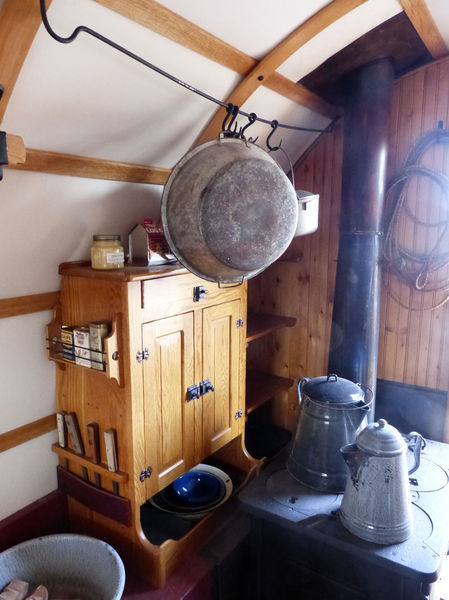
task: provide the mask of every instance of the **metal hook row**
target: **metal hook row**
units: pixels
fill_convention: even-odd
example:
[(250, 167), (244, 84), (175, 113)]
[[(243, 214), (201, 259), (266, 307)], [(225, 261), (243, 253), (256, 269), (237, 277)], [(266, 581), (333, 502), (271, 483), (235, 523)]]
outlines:
[[(236, 118), (239, 113), (239, 107), (229, 102), (226, 107), (226, 115), (222, 124), (222, 131), (226, 137), (231, 137), (240, 138), (246, 140), (244, 133), (248, 127), (254, 123), (257, 119), (257, 115), (251, 112), (248, 116), (248, 123), (237, 132), (237, 126)], [(270, 141), (272, 136), (279, 126), (279, 122), (276, 120), (272, 120), (270, 124), (272, 130), (266, 140), (266, 145), (270, 151), (276, 151), (282, 148), (282, 138), (277, 146), (272, 146)], [(253, 139), (249, 137), (249, 141), (255, 142), (258, 138)]]
[(228, 103), (226, 107), (226, 115), (222, 124), (222, 131), (226, 137), (230, 137), (239, 138), (249, 142), (255, 143), (259, 137), (246, 139), (245, 134), (246, 129), (257, 120), (257, 115), (251, 112), (248, 116), (248, 123), (237, 131), (238, 125), (236, 121), (236, 118), (240, 111), (238, 106), (231, 103)]

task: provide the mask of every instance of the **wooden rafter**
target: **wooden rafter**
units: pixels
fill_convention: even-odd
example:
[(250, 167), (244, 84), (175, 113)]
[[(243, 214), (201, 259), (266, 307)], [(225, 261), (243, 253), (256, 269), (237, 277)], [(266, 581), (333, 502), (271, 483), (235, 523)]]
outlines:
[(26, 158), (26, 149), (23, 140), (20, 136), (10, 134), (6, 133), (6, 142), (7, 152), (8, 164), (21, 164), (25, 162)]
[[(230, 103), (240, 106), (251, 96), (266, 79), (270, 77), (281, 64), (307, 42), (334, 22), (358, 6), (362, 4), (367, 0), (334, 0), (332, 2), (316, 13), (303, 23), (271, 51), (251, 71), (237, 86), (226, 99), (226, 103)], [(220, 107), (197, 139), (195, 145), (205, 142), (217, 136), (226, 113), (224, 108)]]
[(2, 452), (56, 429), (56, 414), (52, 414), (5, 433), (0, 434), (0, 452)]
[[(39, 6), (38, 0), (4, 0), (0, 13), (0, 83), (4, 88), (4, 92), (0, 102), (0, 122), (2, 121), (14, 86), (41, 21)], [(48, 6), (52, 0), (47, 0)]]
[(434, 20), (427, 6), (425, 0), (400, 0), (402, 6), (404, 10), (424, 44), (426, 46), (433, 58), (438, 59), (448, 54), (448, 49)]
[[(153, 0), (95, 0), (100, 4), (200, 54), (236, 72), (245, 77), (257, 67), (258, 61), (230, 45), (157, 2)], [(317, 95), (280, 74), (274, 72), (265, 78), (263, 85), (298, 103), (327, 117), (334, 118), (339, 110), (330, 105)]]
[(88, 178), (164, 185), (171, 171), (170, 169), (159, 167), (153, 167), (142, 165), (74, 155), (26, 148), (26, 163), (18, 165), (5, 165), (5, 167), (20, 170)]
[(53, 309), (59, 299), (59, 292), (50, 292), (17, 297), (0, 299), (0, 318), (4, 318), (44, 311)]

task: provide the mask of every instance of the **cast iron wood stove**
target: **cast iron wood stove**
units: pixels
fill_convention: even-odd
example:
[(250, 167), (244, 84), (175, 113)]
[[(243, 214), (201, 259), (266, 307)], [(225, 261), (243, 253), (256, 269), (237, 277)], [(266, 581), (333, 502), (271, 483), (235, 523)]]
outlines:
[(255, 600), (380, 600), (424, 600), (430, 597), (433, 584), (437, 581), (449, 544), (449, 445), (428, 440), (421, 456), (421, 464), (410, 480), (412, 495), (414, 522), (414, 532), (408, 540), (399, 544), (382, 546), (361, 540), (350, 533), (340, 523), (338, 511), (343, 495), (323, 493), (307, 488), (291, 477), (285, 469), (286, 454), (280, 456), (267, 465), (263, 472), (241, 492), (239, 497), (242, 509), (252, 516), (252, 557), (254, 569), (253, 596)]

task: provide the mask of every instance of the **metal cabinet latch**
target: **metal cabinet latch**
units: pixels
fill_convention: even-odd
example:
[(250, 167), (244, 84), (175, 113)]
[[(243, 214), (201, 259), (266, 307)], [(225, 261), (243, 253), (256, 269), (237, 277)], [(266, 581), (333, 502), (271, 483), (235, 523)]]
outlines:
[(197, 384), (192, 385), (187, 388), (187, 402), (194, 400), (206, 394), (210, 391), (214, 391), (214, 386), (209, 379), (206, 379)]
[(189, 402), (198, 398), (201, 396), (200, 387), (198, 384), (190, 385), (187, 389), (187, 402)]
[(235, 418), (236, 420), (242, 417), (243, 415), (243, 411), (244, 410), (240, 409), (235, 413)]
[(236, 327), (238, 328), (243, 326), (244, 324), (244, 319), (242, 318), (238, 318), (240, 319), (237, 319), (236, 323)]
[(200, 382), (199, 386), (201, 395), (205, 395), (206, 394), (210, 391), (214, 391), (214, 385), (209, 381), (211, 380), (207, 379)]
[(140, 474), (139, 478), (141, 482), (144, 482), (144, 480), (150, 477), (152, 473), (152, 467), (150, 466), (146, 468), (148, 469), (143, 469), (140, 473)]
[(193, 288), (193, 301), (196, 302), (203, 300), (205, 295), (209, 293), (209, 291), (203, 286), (197, 286)]
[(136, 355), (136, 359), (139, 363), (143, 361), (141, 360), (147, 360), (149, 357), (149, 352), (148, 348), (144, 348), (144, 350), (139, 350)]

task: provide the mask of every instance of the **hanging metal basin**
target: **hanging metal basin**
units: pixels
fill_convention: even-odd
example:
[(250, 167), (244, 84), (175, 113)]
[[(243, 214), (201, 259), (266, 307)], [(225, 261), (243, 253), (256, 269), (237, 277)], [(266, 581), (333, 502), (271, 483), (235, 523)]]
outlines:
[(161, 217), (166, 238), (174, 254), (187, 269), (202, 278), (219, 283), (239, 283), (258, 274), (276, 260), (286, 250), (295, 233), (298, 215), (296, 194), (288, 178), (274, 159), (260, 147), (237, 138), (221, 138), (199, 146), (184, 156), (174, 168), (165, 186), (162, 198)]

